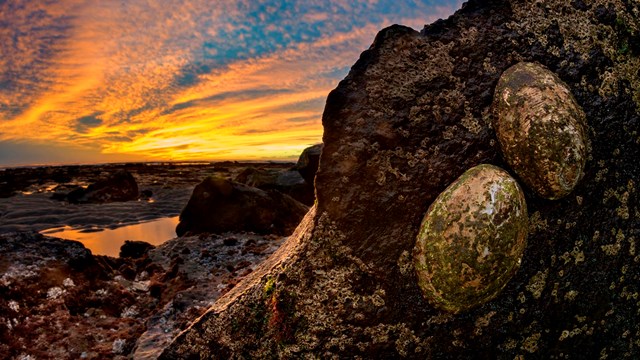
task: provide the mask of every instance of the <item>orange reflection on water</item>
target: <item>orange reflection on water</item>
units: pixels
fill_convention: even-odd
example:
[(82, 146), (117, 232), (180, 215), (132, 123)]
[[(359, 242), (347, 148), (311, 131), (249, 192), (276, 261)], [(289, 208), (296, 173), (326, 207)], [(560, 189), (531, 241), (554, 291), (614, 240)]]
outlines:
[(126, 240), (135, 240), (144, 241), (156, 246), (161, 244), (168, 240), (176, 237), (175, 228), (179, 221), (179, 217), (163, 218), (147, 222), (137, 224), (129, 225), (114, 229), (107, 229), (89, 232), (85, 229), (74, 229), (68, 226), (41, 231), (43, 234), (60, 238), (79, 241), (83, 243), (95, 255), (106, 255), (114, 257), (118, 257), (120, 248)]

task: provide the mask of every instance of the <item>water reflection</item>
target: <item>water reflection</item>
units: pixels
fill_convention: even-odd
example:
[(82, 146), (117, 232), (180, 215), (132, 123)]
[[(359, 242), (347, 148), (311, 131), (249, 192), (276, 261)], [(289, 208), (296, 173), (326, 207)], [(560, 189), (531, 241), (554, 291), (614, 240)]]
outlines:
[(81, 242), (96, 255), (105, 255), (117, 257), (121, 246), (123, 245), (125, 240), (138, 240), (147, 242), (154, 245), (159, 245), (170, 239), (176, 237), (175, 229), (178, 222), (178, 216), (169, 218), (163, 218), (147, 222), (124, 226), (114, 229), (102, 229), (98, 228), (80, 229), (74, 229), (68, 226), (45, 230), (41, 232), (43, 234), (71, 240), (76, 240)]

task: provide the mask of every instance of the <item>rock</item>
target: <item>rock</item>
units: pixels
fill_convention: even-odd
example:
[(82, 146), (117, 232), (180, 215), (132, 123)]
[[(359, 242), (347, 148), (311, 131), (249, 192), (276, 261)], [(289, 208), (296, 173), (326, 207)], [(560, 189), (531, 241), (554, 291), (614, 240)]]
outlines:
[(67, 194), (66, 198), (68, 202), (76, 204), (85, 203), (100, 203), (137, 200), (138, 196), (138, 186), (135, 179), (131, 173), (125, 170), (121, 170), (105, 177), (90, 185), (85, 189), (81, 188), (74, 190)]
[(125, 240), (125, 243), (121, 246), (119, 254), (120, 259), (125, 257), (129, 258), (136, 259), (143, 257), (145, 253), (151, 249), (155, 248), (155, 246), (143, 241), (139, 241)]
[(244, 184), (264, 190), (276, 190), (284, 194), (288, 195), (306, 205), (312, 205), (314, 200), (314, 191), (313, 186), (308, 184), (302, 177), (298, 171), (292, 170), (270, 169), (248, 167), (236, 176), (235, 181)]
[(56, 186), (53, 190), (53, 193), (50, 198), (54, 200), (62, 201), (66, 201), (67, 199), (67, 195), (73, 191), (82, 191), (82, 187), (78, 185), (69, 185), (64, 184)]
[(200, 233), (204, 232), (219, 233), (230, 231), (250, 231), (262, 234), (269, 234), (290, 235), (307, 211), (307, 207), (286, 195), (274, 190), (265, 191), (221, 178), (209, 177), (196, 186), (190, 199), (180, 216), (180, 222), (175, 230), (179, 237), (188, 233)]
[(144, 189), (146, 190), (141, 191), (139, 195), (139, 199), (142, 200), (149, 200), (151, 199), (153, 195), (153, 191), (149, 189)]
[[(113, 358), (112, 343), (127, 343), (120, 351), (123, 358), (154, 359), (162, 349), (160, 345), (168, 342), (188, 325), (191, 319), (201, 315), (216, 298), (230, 289), (258, 263), (277, 249), (284, 239), (272, 235), (232, 234), (225, 236), (198, 236), (173, 239), (146, 252), (145, 261), (92, 255), (80, 242), (52, 238), (35, 233), (0, 234), (0, 291), (0, 359), (33, 358), (77, 359), (87, 357), (97, 359)], [(160, 281), (178, 257), (180, 263), (169, 281)], [(229, 238), (233, 238), (238, 252), (230, 255), (223, 243)], [(204, 252), (210, 255), (206, 259), (199, 255)], [(256, 246), (263, 248), (260, 252), (255, 251)]]
[(528, 218), (524, 195), (518, 183), (505, 171), (495, 166), (483, 164), (468, 170), (441, 193), (431, 205), (421, 224), (414, 252), (414, 262), (420, 288), (425, 296), (434, 306), (453, 313), (461, 312), (485, 303), (497, 296), (518, 269), (526, 245)]
[[(560, 0), (470, 0), (453, 17), (433, 23), (419, 32), (397, 25), (382, 30), (339, 85), (329, 94), (323, 115), (323, 157), (315, 181), (317, 203), (280, 249), (213, 305), (162, 352), (161, 359), (200, 358), (478, 358), (580, 358), (588, 354), (611, 358), (640, 357), (639, 305), (633, 294), (640, 293), (638, 240), (640, 236), (639, 160), (640, 92), (640, 48), (631, 45), (640, 25), (638, 2), (593, 0), (586, 7)], [(422, 297), (410, 256), (424, 215), (437, 196), (462, 173), (478, 164), (489, 163), (508, 169), (490, 125), (494, 90), (503, 71), (522, 61), (542, 63), (567, 84), (586, 116), (592, 147), (583, 178), (570, 195), (552, 202), (525, 192), (530, 218), (529, 238), (519, 270), (495, 299), (460, 314), (444, 314)], [(595, 13), (601, 6), (620, 21), (601, 23)]]
[(321, 143), (305, 148), (301, 154), (296, 164), (295, 168), (301, 175), (307, 183), (313, 185), (315, 176), (319, 166), (320, 158), (322, 151), (324, 145)]
[(554, 74), (538, 64), (522, 62), (511, 67), (503, 73), (496, 87), (494, 98), (494, 109), (495, 115), (493, 126), (507, 162), (527, 186), (535, 191), (539, 196), (549, 199), (559, 199), (569, 194), (574, 188), (582, 177), (587, 157), (588, 140), (584, 113), (572, 95), (567, 85)]

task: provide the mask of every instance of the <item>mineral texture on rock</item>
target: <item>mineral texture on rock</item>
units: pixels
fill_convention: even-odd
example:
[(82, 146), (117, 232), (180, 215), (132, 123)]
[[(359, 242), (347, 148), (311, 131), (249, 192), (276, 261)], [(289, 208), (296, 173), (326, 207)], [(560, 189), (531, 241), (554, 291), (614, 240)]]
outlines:
[[(496, 0), (467, 2), (456, 14), (417, 31), (397, 25), (382, 30), (339, 85), (329, 94), (323, 116), (324, 145), (315, 182), (318, 203), (280, 250), (217, 302), (164, 350), (163, 359), (194, 358), (484, 358), (640, 357), (640, 328), (638, 296), (640, 292), (640, 212), (637, 189), (640, 176), (640, 79), (639, 2), (633, 1)], [(491, 124), (493, 95), (501, 73), (518, 62), (536, 62), (544, 65), (566, 84), (585, 114), (592, 147), (583, 178), (568, 196), (550, 203), (523, 187), (530, 216), (529, 237), (519, 270), (495, 299), (455, 316), (437, 309), (424, 299), (418, 286), (411, 255), (423, 216), (438, 195), (465, 171), (483, 162), (507, 169)]]
[(484, 303), (497, 296), (518, 269), (525, 246), (528, 228), (528, 219), (524, 195), (518, 183), (505, 171), (495, 166), (483, 164), (468, 170), (449, 186), (431, 205), (421, 224), (414, 252), (414, 262), (419, 285), (424, 295), (434, 306), (453, 313), (464, 311)]
[(568, 195), (582, 178), (587, 156), (588, 140), (584, 113), (572, 95), (566, 84), (553, 73), (537, 64), (522, 62), (511, 67), (503, 73), (496, 87), (494, 99), (494, 108), (495, 114), (493, 126), (507, 162), (527, 186), (534, 190), (539, 196), (549, 199), (557, 199)]

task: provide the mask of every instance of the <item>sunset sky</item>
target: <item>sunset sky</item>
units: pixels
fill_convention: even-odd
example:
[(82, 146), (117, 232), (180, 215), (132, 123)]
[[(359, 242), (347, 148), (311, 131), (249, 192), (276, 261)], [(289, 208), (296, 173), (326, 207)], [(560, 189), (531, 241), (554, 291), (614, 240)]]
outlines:
[(175, 1), (151, 0), (42, 0), (0, 0), (0, 166), (54, 163), (93, 163), (148, 160), (272, 160), (295, 159), (306, 146), (322, 141), (321, 116), (327, 94), (347, 73), (362, 51), (368, 48), (380, 28), (399, 23), (418, 29), (439, 18), (446, 18), (462, 5), (460, 0), (417, 1), (407, 0), (377, 0), (357, 1), (335, 0), (280, 1), (272, 0), (197, 0)]

